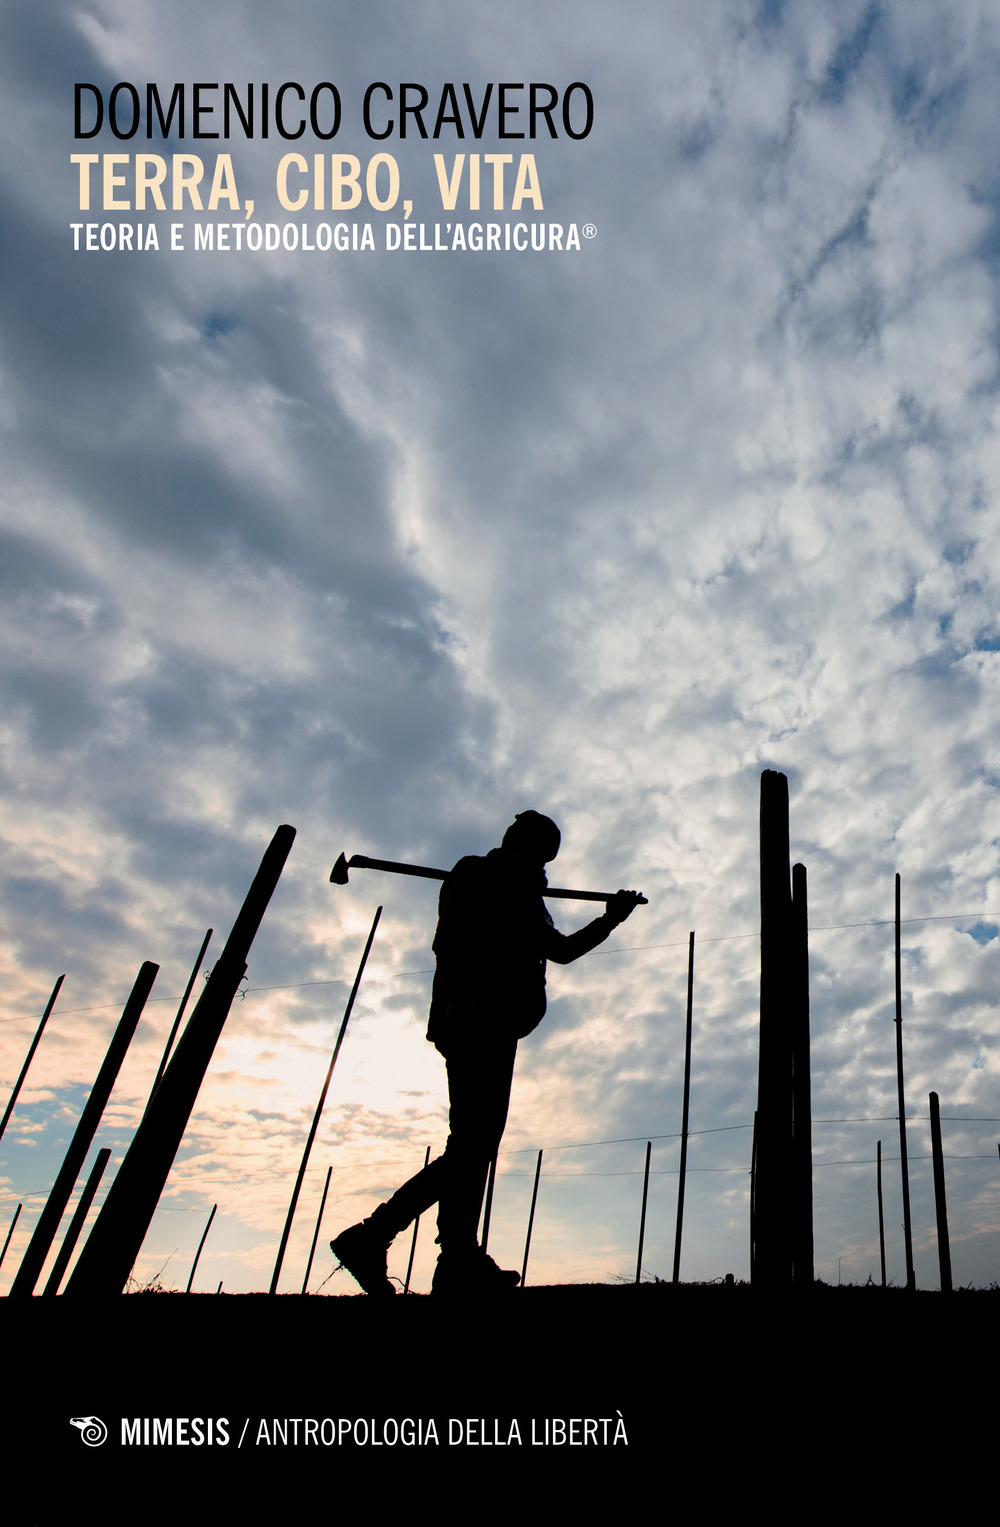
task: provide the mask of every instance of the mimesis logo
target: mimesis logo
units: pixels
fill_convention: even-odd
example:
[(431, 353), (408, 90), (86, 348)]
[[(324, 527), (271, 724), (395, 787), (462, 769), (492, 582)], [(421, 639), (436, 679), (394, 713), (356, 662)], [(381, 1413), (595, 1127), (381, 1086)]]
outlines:
[(92, 1415), (78, 1418), (71, 1418), (69, 1424), (78, 1429), (85, 1444), (90, 1447), (98, 1447), (106, 1441), (108, 1434), (106, 1424), (98, 1417)]

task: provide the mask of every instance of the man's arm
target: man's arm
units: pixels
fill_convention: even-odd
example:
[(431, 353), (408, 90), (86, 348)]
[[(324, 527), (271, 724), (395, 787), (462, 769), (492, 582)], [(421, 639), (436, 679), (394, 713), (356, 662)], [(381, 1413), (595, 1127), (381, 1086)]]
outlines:
[(606, 904), (605, 912), (583, 928), (570, 935), (564, 935), (554, 928), (549, 929), (544, 956), (553, 963), (566, 964), (589, 952), (603, 942), (616, 927), (628, 918), (640, 900), (640, 892), (620, 890)]

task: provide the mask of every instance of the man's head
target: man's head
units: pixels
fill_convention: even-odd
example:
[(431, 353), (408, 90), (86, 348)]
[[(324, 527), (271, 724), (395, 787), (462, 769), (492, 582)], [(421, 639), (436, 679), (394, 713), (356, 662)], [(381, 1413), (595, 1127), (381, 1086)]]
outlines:
[(506, 830), (501, 845), (525, 860), (538, 863), (545, 863), (555, 858), (559, 851), (561, 836), (559, 829), (551, 819), (533, 810), (516, 814), (514, 823)]

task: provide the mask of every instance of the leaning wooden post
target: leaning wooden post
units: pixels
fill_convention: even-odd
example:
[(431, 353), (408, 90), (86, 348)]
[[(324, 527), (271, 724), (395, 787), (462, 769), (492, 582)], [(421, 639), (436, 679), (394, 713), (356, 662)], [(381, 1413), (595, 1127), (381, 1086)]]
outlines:
[(689, 938), (684, 1076), (683, 1089), (681, 1147), (672, 1281), (675, 1285), (679, 1282), (688, 1136), (692, 1033), (695, 932), (691, 930)]
[(10, 1292), (11, 1298), (31, 1296), (54, 1237), (101, 1118), (159, 968), (155, 963), (143, 962), (65, 1156), (64, 1161), (25, 1253)]
[(299, 1195), (336, 1061), (340, 1051), (374, 937), (383, 908), (379, 906), (376, 911), (346, 1007), (327, 1073), (315, 1111), (291, 1198), (272, 1276), (269, 1292), (273, 1296), (276, 1292), (282, 1264)]
[(72, 1254), (83, 1228), (87, 1215), (112, 1153), (110, 1148), (104, 1147), (98, 1154), (49, 1277), (43, 1291), (43, 1297), (54, 1297), (57, 1293)]
[(913, 1259), (906, 1130), (903, 1060), (902, 1021), (901, 964), (900, 874), (895, 874), (895, 1015), (898, 1117), (906, 1271), (906, 1286), (909, 1291), (914, 1291), (916, 1286)]
[(651, 1141), (648, 1141), (646, 1149), (640, 1223), (635, 1282), (638, 1285), (641, 1281), (641, 1269), (646, 1215), (651, 1154)]
[(24, 1204), (19, 1202), (5, 1240), (2, 1251), (0, 1251), (0, 1265), (2, 1265), (9, 1244)]
[(0, 1122), (0, 1139), (2, 1137), (14, 1107), (29, 1067), (66, 975), (60, 975), (55, 984), (42, 1016), (10, 1098)]
[(313, 1237), (302, 1286), (301, 1292), (304, 1296), (307, 1291), (307, 1287), (323, 1217), (332, 1173), (332, 1165), (328, 1169)]
[(217, 1204), (213, 1204), (212, 1210), (196, 1251), (185, 1292), (190, 1293), (202, 1251), (217, 1211)]
[[(414, 1220), (409, 1257), (403, 1291), (404, 1295), (408, 1294), (414, 1261), (417, 1238), (421, 1216), (419, 1213)], [(424, 1169), (428, 1166), (430, 1154), (430, 1146), (428, 1145), (425, 1151)], [(483, 1248), (485, 1252), (485, 1242)]]
[(288, 825), (279, 827), (270, 843), (222, 953), (212, 971), (147, 1109), (67, 1286), (66, 1297), (93, 1297), (120, 1293), (137, 1258), (171, 1168), (204, 1077), (239, 985), (245, 974), (249, 951), (282, 871), (296, 833)]
[(526, 1236), (521, 1275), (521, 1286), (524, 1287), (526, 1282), (526, 1274), (534, 1216), (537, 1198), (542, 1160), (543, 1149), (539, 1149), (536, 1166), (536, 1170)]
[(884, 1290), (886, 1286), (886, 1261), (883, 1204), (882, 1173), (882, 1142), (877, 1141), (877, 1193), (881, 1271), (881, 1285)]
[(938, 1094), (932, 1091), (929, 1095), (935, 1201), (939, 1260), (941, 1292), (953, 1291), (943, 1154)]

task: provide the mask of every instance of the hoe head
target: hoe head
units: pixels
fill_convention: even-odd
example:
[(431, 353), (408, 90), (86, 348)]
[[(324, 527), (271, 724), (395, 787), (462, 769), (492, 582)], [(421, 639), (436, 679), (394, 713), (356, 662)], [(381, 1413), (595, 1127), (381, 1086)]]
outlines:
[(348, 862), (344, 853), (341, 853), (331, 871), (330, 878), (331, 883), (339, 885), (344, 885), (348, 883)]

